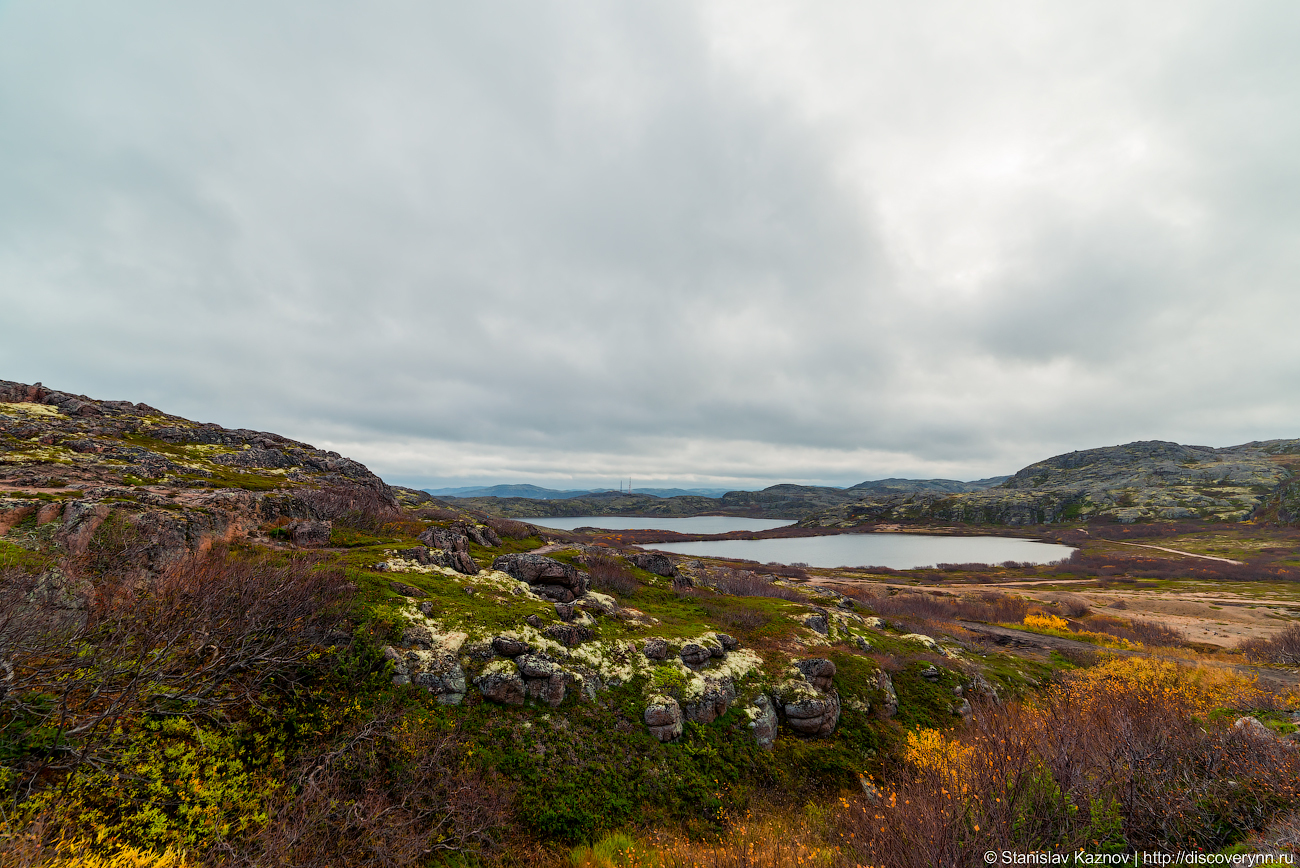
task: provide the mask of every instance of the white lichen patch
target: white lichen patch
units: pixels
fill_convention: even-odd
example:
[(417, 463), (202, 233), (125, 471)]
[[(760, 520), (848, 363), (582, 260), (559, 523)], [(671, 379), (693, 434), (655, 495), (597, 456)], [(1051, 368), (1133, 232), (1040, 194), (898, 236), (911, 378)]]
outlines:
[(67, 418), (55, 406), (25, 402), (18, 403), (12, 402), (0, 402), (0, 412), (9, 415), (24, 415), (30, 417)]
[(511, 676), (517, 674), (518, 670), (514, 661), (509, 659), (503, 660), (495, 660), (487, 664), (482, 671), (483, 675)]
[(640, 675), (650, 676), (653, 667), (650, 661), (641, 654), (631, 642), (614, 641), (609, 643), (601, 642), (584, 643), (569, 651), (568, 657), (571, 661), (585, 665), (597, 671), (603, 679), (609, 682), (626, 682)]
[[(515, 596), (524, 596), (540, 601), (544, 599), (534, 593), (529, 585), (500, 570), (481, 570), (476, 576), (467, 577), (472, 584), (480, 587), (489, 588), (505, 592)], [(437, 569), (459, 575), (448, 568), (439, 568)]]
[(928, 650), (934, 652), (941, 652), (939, 644), (931, 637), (923, 634), (915, 633), (900, 635), (899, 640), (917, 643), (922, 645)]

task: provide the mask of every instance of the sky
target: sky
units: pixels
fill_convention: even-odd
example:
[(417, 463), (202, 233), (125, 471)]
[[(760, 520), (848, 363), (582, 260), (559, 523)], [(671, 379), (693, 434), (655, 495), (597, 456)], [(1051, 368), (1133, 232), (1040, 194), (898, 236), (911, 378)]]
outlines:
[(281, 433), (361, 460), (390, 482), (418, 487), (525, 482), (562, 488), (639, 485), (753, 489), (780, 482), (842, 485), (889, 476), (972, 479), (1004, 474), (1057, 453), (1150, 438), (1213, 446), (1300, 435), (1300, 21), (1300, 6), (1287, 2), (773, 2), (769, 0), (441, 2), (83, 2), (0, 0), (0, 377), (103, 398), (142, 401), (188, 418)]

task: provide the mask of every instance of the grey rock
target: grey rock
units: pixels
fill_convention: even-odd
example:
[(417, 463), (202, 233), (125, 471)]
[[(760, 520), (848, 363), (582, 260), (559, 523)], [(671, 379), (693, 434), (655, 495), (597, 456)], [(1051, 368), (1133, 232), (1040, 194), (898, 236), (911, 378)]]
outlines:
[(784, 709), (787, 725), (798, 734), (813, 737), (825, 736), (832, 733), (839, 720), (841, 708), (838, 694), (832, 691), (821, 697), (809, 697), (785, 704)]
[(822, 635), (829, 635), (829, 624), (826, 615), (818, 613), (805, 616), (802, 622), (804, 626)]
[(488, 699), (506, 705), (522, 705), (525, 700), (525, 686), (524, 679), (515, 673), (486, 673), (474, 679), (475, 684), (483, 695)]
[(751, 719), (750, 727), (757, 744), (764, 749), (771, 749), (778, 733), (778, 719), (776, 710), (770, 698), (765, 694), (760, 694), (751, 705)]
[(566, 680), (561, 672), (557, 672), (546, 678), (530, 678), (526, 680), (525, 691), (527, 698), (544, 703), (553, 708), (558, 707), (563, 701), (566, 695)]
[(561, 604), (569, 604), (576, 598), (574, 592), (567, 587), (559, 585), (533, 585), (531, 590), (539, 596)]
[(524, 618), (526, 624), (536, 629), (540, 629), (543, 625), (541, 618), (535, 614), (530, 614)]
[(669, 652), (669, 645), (665, 639), (657, 637), (650, 637), (645, 640), (642, 645), (642, 652), (647, 659), (661, 661), (667, 659)]
[(432, 547), (448, 553), (468, 551), (468, 541), (464, 533), (457, 528), (448, 528), (430, 527), (416, 538)]
[(498, 547), (502, 545), (501, 539), (492, 528), (486, 525), (467, 525), (464, 526), (464, 532), (468, 538), (478, 545), (484, 547)]
[(631, 564), (654, 574), (671, 578), (676, 574), (676, 570), (671, 560), (665, 555), (655, 552), (641, 552), (628, 555), (625, 559)]
[(930, 681), (937, 681), (940, 677), (941, 674), (939, 669), (932, 665), (929, 666), (920, 673), (921, 677)]
[(736, 639), (729, 635), (724, 633), (718, 633), (717, 638), (724, 649), (728, 651), (735, 650), (740, 647), (740, 642)]
[(877, 686), (885, 696), (882, 705), (882, 710), (885, 717), (890, 718), (895, 717), (898, 711), (899, 703), (898, 697), (890, 675), (882, 670), (877, 673)]
[(302, 547), (320, 547), (329, 545), (332, 528), (332, 521), (319, 521), (302, 520), (292, 522), (284, 527), (289, 534), (292, 544)]
[(836, 673), (836, 668), (833, 662), (825, 658), (811, 658), (794, 662), (794, 666), (808, 682), (818, 689), (824, 691), (831, 690), (833, 677)]
[(553, 624), (545, 629), (543, 633), (570, 648), (591, 640), (593, 636), (591, 629), (585, 626), (573, 624)]
[(644, 714), (644, 720), (652, 735), (662, 742), (667, 742), (680, 737), (683, 731), (683, 721), (681, 708), (674, 698), (663, 696), (653, 697)]
[(971, 704), (968, 699), (963, 698), (960, 703), (953, 707), (953, 714), (964, 719), (970, 717), (973, 711)]
[(574, 620), (575, 616), (574, 606), (572, 603), (556, 602), (555, 607), (557, 616), (563, 621), (568, 622)]
[(493, 562), (493, 569), (503, 571), (515, 578), (534, 586), (558, 586), (567, 589), (570, 593), (569, 599), (558, 601), (571, 602), (574, 597), (584, 595), (589, 590), (589, 579), (573, 566), (546, 556), (524, 553), (516, 553), (498, 556)]
[(561, 672), (561, 666), (539, 655), (527, 654), (516, 656), (515, 661), (521, 675), (529, 679), (548, 678)]
[(865, 638), (861, 636), (854, 636), (853, 640), (858, 649), (865, 652), (872, 649), (871, 643)]
[(413, 561), (422, 565), (444, 565), (441, 557), (435, 558), (434, 553), (428, 548), (424, 546), (420, 546), (411, 548), (398, 550), (397, 555), (404, 560)]
[(402, 644), (406, 646), (413, 646), (425, 649), (430, 649), (434, 645), (433, 633), (426, 624), (415, 623), (407, 627), (402, 634)]
[(389, 582), (390, 588), (396, 593), (402, 596), (410, 598), (421, 598), (429, 596), (426, 592), (415, 586), (399, 581), (394, 580)]
[(680, 652), (680, 656), (683, 662), (689, 667), (693, 669), (699, 668), (713, 656), (710, 649), (698, 643), (692, 642), (685, 643)]
[(683, 710), (684, 718), (700, 725), (708, 725), (726, 712), (736, 697), (734, 686), (730, 678), (706, 679), (704, 692), (699, 698), (686, 704)]
[(531, 650), (527, 643), (515, 637), (497, 636), (492, 641), (492, 649), (502, 657), (514, 658), (527, 653)]

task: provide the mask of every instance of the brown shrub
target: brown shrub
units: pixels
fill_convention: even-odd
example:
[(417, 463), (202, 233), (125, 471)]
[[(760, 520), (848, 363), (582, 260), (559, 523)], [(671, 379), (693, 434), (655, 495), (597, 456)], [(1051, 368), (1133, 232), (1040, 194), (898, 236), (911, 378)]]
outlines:
[(704, 578), (706, 583), (720, 592), (735, 596), (748, 596), (769, 597), (801, 602), (806, 602), (808, 598), (805, 594), (791, 588), (776, 584), (773, 577), (760, 575), (751, 571), (722, 568), (708, 571)]
[(625, 595), (635, 592), (639, 585), (635, 576), (627, 567), (621, 557), (605, 554), (592, 554), (583, 559), (595, 587), (599, 590)]
[(0, 573), (0, 643), (7, 682), (0, 711), (0, 739), (43, 729), (49, 736), (20, 773), (28, 781), (90, 761), (111, 766), (117, 755), (116, 724), (127, 716), (163, 711), (183, 702), (189, 715), (220, 724), (229, 708), (245, 704), (271, 687), (300, 681), (310, 667), (310, 654), (338, 624), (354, 591), (339, 571), (319, 569), (308, 559), (278, 565), (266, 560), (245, 560), (215, 556), (180, 563), (151, 582), (120, 576), (99, 577), (96, 584), (70, 577), (54, 588), (49, 576), (35, 577), (10, 570)]
[(1300, 665), (1300, 623), (1293, 623), (1272, 637), (1264, 638), (1252, 638), (1243, 641), (1236, 647), (1250, 659), (1269, 664), (1289, 666)]
[(484, 855), (495, 851), (511, 831), (509, 787), (502, 779), (482, 772), (465, 759), (467, 743), (457, 731), (437, 732), (404, 723), (400, 712), (384, 713), (357, 729), (330, 750), (300, 759), (288, 785), (269, 807), (270, 820), (250, 848), (238, 854), (228, 849), (210, 855), (217, 864), (243, 866), (282, 866), (308, 868), (341, 865), (409, 866), (427, 863), (431, 856)]
[(1209, 720), (1208, 709), (1259, 701), (1245, 681), (1138, 659), (1113, 661), (1071, 677), (1034, 704), (980, 705), (969, 727), (953, 739), (929, 729), (909, 734), (905, 765), (886, 786), (883, 801), (860, 801), (842, 816), (843, 843), (869, 864), (912, 866), (953, 866), (978, 864), (984, 851), (1053, 849), (1062, 852), (1118, 844), (1146, 850), (1216, 850), (1262, 824), (1276, 807), (1300, 801), (1300, 756), (1288, 746), (1233, 729), (1229, 719)]
[(496, 532), (500, 537), (521, 540), (538, 535), (538, 529), (533, 525), (523, 522), (505, 518), (486, 517), (481, 520)]

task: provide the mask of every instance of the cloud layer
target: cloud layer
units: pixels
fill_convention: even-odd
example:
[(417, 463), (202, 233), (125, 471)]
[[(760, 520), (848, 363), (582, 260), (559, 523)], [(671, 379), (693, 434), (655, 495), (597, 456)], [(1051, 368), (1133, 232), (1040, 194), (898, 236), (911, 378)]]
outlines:
[(918, 4), (746, 3), (306, 3), (116, 4), (9, 2), (0, 6), (0, 296), (6, 314), (0, 376), (155, 404), (192, 417), (278, 431), (351, 454), (393, 481), (611, 483), (619, 477), (740, 487), (787, 480), (849, 483), (884, 475), (986, 477), (1065, 450), (1155, 437), (1216, 445), (1300, 434), (1300, 358), (1290, 333), (1300, 307), (1300, 54), (1300, 11), (1285, 3)]

